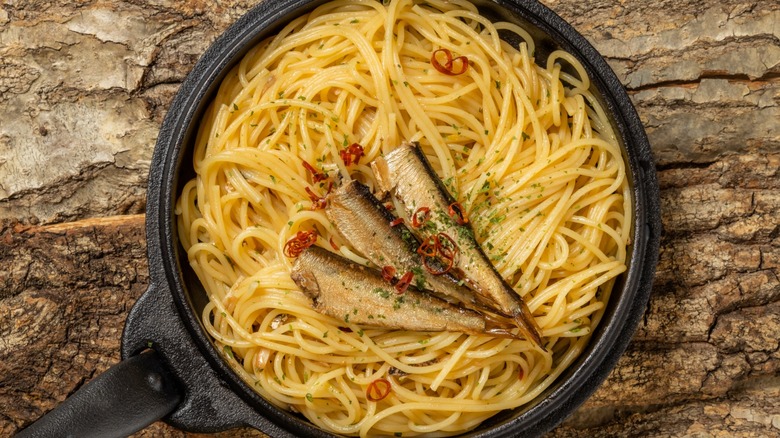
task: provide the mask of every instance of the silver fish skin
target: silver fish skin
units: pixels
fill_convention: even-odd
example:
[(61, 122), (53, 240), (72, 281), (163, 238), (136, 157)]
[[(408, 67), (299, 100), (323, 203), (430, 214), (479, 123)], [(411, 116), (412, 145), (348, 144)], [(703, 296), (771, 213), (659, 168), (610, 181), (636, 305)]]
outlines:
[(518, 338), (509, 329), (514, 327), (498, 326), (482, 317), (479, 313), (456, 306), (432, 295), (418, 290), (411, 285), (403, 294), (397, 294), (393, 286), (383, 279), (378, 271), (355, 263), (319, 247), (313, 246), (304, 250), (294, 262), (291, 277), (304, 293), (313, 300), (313, 307), (318, 312), (352, 324), (391, 329), (427, 332), (441, 332), (445, 331), (510, 338)]
[(354, 179), (329, 195), (325, 213), (345, 240), (357, 251), (378, 267), (391, 266), (396, 269), (398, 278), (408, 272), (414, 273), (413, 284), (420, 290), (426, 289), (455, 299), (472, 309), (479, 306), (473, 292), (461, 284), (452, 274), (434, 275), (424, 268), (420, 255), (416, 252), (420, 244), (417, 239), (403, 223), (391, 228), (390, 223), (396, 219), (372, 193), (367, 186)]
[(523, 335), (530, 341), (543, 348), (543, 342), (539, 333), (539, 328), (526, 304), (498, 273), (479, 245), (469, 224), (459, 225), (448, 213), (450, 205), (455, 201), (446, 189), (417, 144), (405, 143), (389, 153), (376, 159), (371, 164), (380, 192), (389, 193), (403, 206), (402, 216), (409, 224), (412, 216), (418, 208), (425, 207), (430, 209), (430, 224), (419, 228), (409, 227), (420, 239), (425, 239), (436, 233), (445, 233), (453, 239), (458, 247), (459, 253), (455, 259), (453, 269), (455, 276), (463, 280), (465, 285), (474, 291), (480, 303), (502, 315), (512, 318)]

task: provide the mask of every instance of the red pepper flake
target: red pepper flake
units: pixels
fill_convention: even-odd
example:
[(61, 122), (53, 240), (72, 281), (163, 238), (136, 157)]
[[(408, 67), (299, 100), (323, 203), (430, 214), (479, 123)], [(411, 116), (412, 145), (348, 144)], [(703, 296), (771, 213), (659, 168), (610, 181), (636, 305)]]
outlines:
[(352, 164), (352, 158), (348, 151), (346, 149), (340, 151), (339, 154), (341, 158), (345, 165), (346, 166), (348, 166)]
[(326, 179), (327, 179), (327, 175), (321, 172), (318, 172), (317, 169), (312, 166), (312, 165), (305, 161), (303, 161), (303, 166), (307, 171), (311, 173), (313, 183), (317, 183)]
[(300, 231), (292, 238), (287, 241), (284, 247), (284, 255), (291, 258), (297, 257), (306, 249), (313, 245), (317, 239), (317, 234), (316, 230), (311, 230), (309, 231)]
[(358, 143), (354, 143), (345, 149), (339, 152), (341, 158), (345, 165), (345, 166), (349, 166), (353, 164), (358, 164), (360, 159), (364, 154), (364, 150), (362, 146)]
[(400, 295), (405, 293), (411, 283), (413, 279), (414, 275), (411, 271), (407, 271), (395, 285), (396, 292)]
[(394, 227), (404, 223), (404, 219), (402, 218), (398, 218), (390, 222), (390, 227)]
[[(452, 52), (449, 49), (444, 48), (433, 51), (431, 58), (431, 63), (436, 70), (444, 74), (453, 76), (463, 74), (468, 70), (469, 64), (468, 57), (464, 56), (453, 58)], [(443, 65), (441, 61), (444, 61)]]
[(524, 377), (524, 371), (522, 367), (519, 367), (518, 370), (518, 380), (522, 380)]
[(391, 203), (388, 203), (384, 204), (385, 209), (389, 211), (393, 211), (394, 209), (394, 205)]
[(340, 249), (338, 245), (334, 242), (333, 237), (330, 237), (329, 240), (329, 242), (332, 248), (337, 251)]
[(313, 204), (312, 205), (312, 210), (315, 210), (324, 208), (326, 204), (326, 200), (325, 197), (320, 197), (313, 192), (310, 187), (306, 187), (305, 190)]
[(348, 327), (338, 327), (339, 330), (346, 333), (350, 333), (354, 331)]
[(312, 210), (324, 209), (327, 204), (327, 199), (328, 194), (332, 191), (333, 186), (333, 182), (331, 181), (328, 186), (326, 193), (322, 196), (318, 196), (312, 191), (310, 187), (306, 187), (305, 190), (313, 204), (312, 205)]
[(376, 380), (375, 380), (368, 385), (366, 392), (366, 396), (369, 401), (376, 402), (381, 400), (387, 397), (390, 393), (392, 388), (390, 383), (387, 379), (381, 378)]
[(412, 225), (414, 228), (418, 228), (422, 227), (425, 222), (427, 221), (430, 216), (430, 207), (421, 207), (416, 210), (412, 216)]
[(456, 223), (460, 225), (464, 225), (469, 222), (468, 218), (464, 214), (462, 205), (457, 202), (454, 202), (449, 205), (449, 215), (454, 219)]
[(384, 266), (382, 269), (382, 276), (386, 281), (391, 282), (394, 278), (396, 273), (396, 269), (392, 266)]
[(417, 253), (424, 257), (435, 257), (437, 252), (436, 246), (438, 241), (436, 236), (430, 236), (421, 243), (417, 250)]

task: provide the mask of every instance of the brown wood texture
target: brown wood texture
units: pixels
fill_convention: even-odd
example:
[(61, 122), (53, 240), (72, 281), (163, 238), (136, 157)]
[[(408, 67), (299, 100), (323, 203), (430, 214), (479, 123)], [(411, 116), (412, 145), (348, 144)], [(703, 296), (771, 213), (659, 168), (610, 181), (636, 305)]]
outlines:
[[(664, 230), (660, 261), (650, 304), (640, 329), (608, 380), (571, 418), (548, 435), (554, 437), (661, 436), (711, 436), (770, 437), (780, 435), (780, 83), (780, 5), (777, 1), (711, 0), (641, 1), (636, 0), (545, 0), (546, 4), (570, 22), (606, 57), (630, 93), (650, 137), (659, 172)], [(212, 40), (255, 2), (164, 1), (18, 0), (0, 3), (0, 436), (9, 436), (61, 402), (90, 379), (119, 360), (119, 341), (126, 314), (148, 284), (143, 223), (145, 181), (156, 135), (170, 100), (189, 69)], [(137, 436), (193, 436), (158, 422)], [(261, 436), (256, 430), (228, 431), (221, 436)]]

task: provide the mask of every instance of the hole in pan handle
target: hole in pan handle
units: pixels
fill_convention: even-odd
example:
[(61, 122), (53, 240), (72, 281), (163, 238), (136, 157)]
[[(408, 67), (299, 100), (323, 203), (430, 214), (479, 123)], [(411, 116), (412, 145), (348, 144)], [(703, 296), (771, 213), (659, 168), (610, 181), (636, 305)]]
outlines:
[(122, 437), (127, 436), (143, 428), (173, 411), (182, 399), (181, 388), (162, 363), (158, 354), (153, 349), (148, 349), (115, 365), (99, 376), (83, 386), (60, 405), (17, 434), (18, 438), (41, 437)]

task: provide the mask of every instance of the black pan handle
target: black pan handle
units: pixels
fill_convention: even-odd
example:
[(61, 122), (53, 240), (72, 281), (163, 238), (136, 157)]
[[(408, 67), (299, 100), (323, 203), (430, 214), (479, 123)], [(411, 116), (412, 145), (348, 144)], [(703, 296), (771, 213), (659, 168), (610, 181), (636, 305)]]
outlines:
[[(183, 391), (183, 399), (170, 414), (165, 416), (164, 421), (175, 428), (190, 432), (209, 433), (240, 427), (254, 427), (275, 438), (296, 438), (304, 436), (318, 438), (329, 436), (293, 416), (293, 414), (274, 408), (244, 383), (232, 372), (204, 333), (198, 331), (197, 327), (200, 323), (199, 312), (191, 311), (179, 312), (164, 270), (164, 263), (157, 257), (154, 242), (150, 240), (150, 275), (152, 279), (149, 288), (137, 301), (128, 315), (122, 339), (122, 357), (127, 359), (152, 346)], [(255, 397), (255, 407), (250, 406), (242, 395)], [(176, 296), (188, 306), (182, 290), (176, 290)], [(150, 228), (147, 232), (147, 237), (159, 232)], [(290, 424), (306, 425), (290, 430)]]
[(98, 438), (125, 437), (143, 428), (173, 411), (183, 398), (180, 386), (162, 363), (158, 354), (152, 350), (146, 350), (117, 364), (79, 389), (64, 402), (18, 434), (16, 438), (45, 437), (74, 437), (83, 438), (94, 437)]

